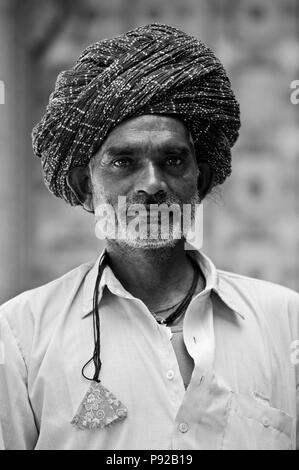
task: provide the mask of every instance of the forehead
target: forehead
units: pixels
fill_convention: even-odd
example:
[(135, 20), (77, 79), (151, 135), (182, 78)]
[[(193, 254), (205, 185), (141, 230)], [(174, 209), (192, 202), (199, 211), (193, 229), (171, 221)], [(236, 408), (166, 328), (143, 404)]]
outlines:
[(147, 115), (141, 116), (129, 119), (115, 127), (109, 134), (102, 146), (101, 151), (113, 144), (129, 144), (127, 143), (146, 144), (151, 143), (156, 145), (160, 145), (164, 143), (184, 143), (188, 145), (192, 145), (192, 138), (190, 133), (184, 123), (178, 119), (169, 116)]

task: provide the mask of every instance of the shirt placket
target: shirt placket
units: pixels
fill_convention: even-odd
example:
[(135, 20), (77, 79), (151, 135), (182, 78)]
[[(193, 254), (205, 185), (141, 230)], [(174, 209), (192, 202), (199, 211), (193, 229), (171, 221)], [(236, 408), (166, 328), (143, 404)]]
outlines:
[(213, 320), (213, 307), (209, 292), (205, 292), (196, 297), (190, 305), (186, 313), (184, 324), (184, 341), (187, 349), (195, 364), (190, 383), (187, 389), (177, 413), (174, 425), (172, 445), (172, 449), (182, 449), (199, 448), (200, 444), (201, 424), (200, 416), (204, 413), (209, 395), (213, 386), (214, 375), (215, 342)]
[(169, 327), (162, 325), (157, 325), (158, 331), (160, 337), (161, 343), (161, 360), (162, 372), (166, 387), (168, 391), (168, 395), (172, 406), (174, 418), (175, 417), (182, 402), (185, 394), (185, 389), (182, 377), (179, 368), (178, 362), (173, 347), (171, 343), (171, 331)]

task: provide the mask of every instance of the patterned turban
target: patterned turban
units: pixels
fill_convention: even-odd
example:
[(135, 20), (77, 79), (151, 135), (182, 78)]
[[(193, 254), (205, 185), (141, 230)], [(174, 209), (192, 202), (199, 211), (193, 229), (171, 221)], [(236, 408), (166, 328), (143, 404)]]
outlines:
[(87, 166), (91, 158), (98, 150), (110, 131), (117, 125), (128, 118), (147, 114), (170, 115), (182, 120), (191, 133), (194, 141), (197, 159), (203, 158), (208, 161), (214, 172), (214, 185), (221, 184), (231, 172), (231, 148), (237, 140), (240, 123), (239, 106), (231, 89), (230, 82), (222, 65), (211, 50), (200, 41), (173, 27), (160, 24), (150, 24), (135, 29), (117, 37), (96, 42), (85, 49), (72, 69), (60, 73), (57, 79), (55, 89), (50, 96), (46, 112), (40, 123), (35, 126), (32, 133), (34, 154), (41, 158), (45, 182), (51, 192), (72, 205), (79, 205), (80, 203), (67, 185), (66, 178), (70, 169), (77, 166)]

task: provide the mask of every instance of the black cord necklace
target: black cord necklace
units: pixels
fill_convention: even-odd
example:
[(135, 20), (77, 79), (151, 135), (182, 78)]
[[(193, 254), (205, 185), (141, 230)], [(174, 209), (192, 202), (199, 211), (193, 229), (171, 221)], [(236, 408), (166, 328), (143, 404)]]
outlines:
[[(98, 306), (99, 287), (103, 272), (105, 268), (108, 263), (108, 256), (105, 250), (99, 262), (98, 272), (95, 285), (93, 296), (93, 312), (92, 310), (93, 318), (94, 345), (94, 349), (93, 356), (84, 365), (81, 372), (84, 378), (88, 380), (93, 381), (100, 383), (101, 381), (99, 377), (102, 363), (100, 357), (100, 319), (99, 315)], [(94, 374), (93, 378), (90, 378), (85, 375), (84, 371), (86, 367), (92, 360), (94, 363)]]
[[(86, 362), (82, 368), (82, 376), (88, 380), (100, 383), (101, 381), (99, 377), (102, 363), (100, 357), (100, 319), (98, 307), (99, 307), (99, 287), (103, 272), (108, 262), (108, 256), (105, 250), (99, 262), (98, 272), (93, 295), (93, 312), (92, 310), (93, 318), (94, 346), (93, 356)], [(175, 311), (164, 320), (162, 317), (156, 318), (157, 322), (161, 324), (168, 325), (181, 315), (187, 308), (194, 294), (198, 281), (200, 272), (198, 266), (190, 256), (190, 260), (193, 266), (194, 270), (193, 282), (187, 294)], [(84, 372), (85, 368), (93, 361), (94, 365), (94, 374), (92, 378), (87, 377)]]
[[(194, 271), (193, 280), (191, 285), (185, 297), (179, 304), (175, 311), (165, 318), (162, 317), (155, 312), (152, 313), (154, 317), (159, 324), (168, 326), (170, 324), (180, 317), (186, 310), (193, 296), (197, 286), (199, 277), (199, 269), (196, 263), (195, 263), (190, 256), (190, 260), (192, 263)], [(172, 308), (177, 305), (176, 303)], [(168, 309), (164, 309), (165, 311)]]

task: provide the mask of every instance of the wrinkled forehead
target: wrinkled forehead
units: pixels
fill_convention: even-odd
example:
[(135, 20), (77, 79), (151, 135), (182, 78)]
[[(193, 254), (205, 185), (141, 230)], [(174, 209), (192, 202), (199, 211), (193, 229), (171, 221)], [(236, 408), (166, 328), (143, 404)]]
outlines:
[(191, 134), (184, 122), (176, 117), (161, 115), (141, 115), (141, 116), (130, 118), (115, 127), (108, 135), (96, 154), (105, 152), (105, 150), (116, 144), (125, 146), (128, 145), (145, 145), (149, 144), (157, 146), (161, 145), (178, 144), (184, 144), (193, 148), (193, 139)]

